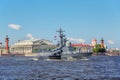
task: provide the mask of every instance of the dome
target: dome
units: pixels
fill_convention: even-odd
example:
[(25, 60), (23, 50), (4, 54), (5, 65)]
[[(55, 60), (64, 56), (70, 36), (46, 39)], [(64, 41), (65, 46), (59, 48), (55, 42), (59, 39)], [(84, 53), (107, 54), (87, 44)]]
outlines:
[(93, 41), (98, 41), (95, 39), (95, 38), (91, 40)]
[(92, 44), (94, 47), (97, 43), (97, 40), (95, 39), (92, 40)]

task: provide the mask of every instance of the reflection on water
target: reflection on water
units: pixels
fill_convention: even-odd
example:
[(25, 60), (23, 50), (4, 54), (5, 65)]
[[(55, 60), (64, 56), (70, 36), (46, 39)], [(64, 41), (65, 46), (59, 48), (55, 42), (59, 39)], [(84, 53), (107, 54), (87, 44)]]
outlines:
[(120, 80), (120, 57), (118, 56), (114, 57), (106, 56), (92, 56), (87, 59), (81, 60), (50, 60), (46, 59), (44, 60), (40, 60), (33, 58), (28, 58), (22, 57), (24, 58), (18, 57), (10, 57), (12, 58), (5, 57), (7, 58), (1, 57), (0, 60), (0, 79), (7, 80), (7, 79), (12, 80), (47, 80), (86, 80), (92, 79), (97, 80)]

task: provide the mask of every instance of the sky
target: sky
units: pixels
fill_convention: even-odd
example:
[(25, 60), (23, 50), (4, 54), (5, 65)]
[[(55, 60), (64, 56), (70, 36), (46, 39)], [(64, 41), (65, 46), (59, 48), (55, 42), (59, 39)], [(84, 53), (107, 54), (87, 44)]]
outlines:
[(67, 39), (73, 40), (79, 43), (83, 43), (90, 44), (92, 39), (96, 38), (99, 44), (100, 41), (102, 37), (105, 41), (105, 44), (110, 47), (120, 47), (120, 4), (119, 6), (120, 0), (0, 0), (0, 42), (5, 42), (5, 36), (8, 35), (10, 39), (10, 44), (14, 44), (13, 43), (18, 41), (19, 40), (23, 40), (35, 38), (42, 39), (46, 39), (51, 41), (56, 42), (53, 37), (58, 34), (55, 32), (60, 28), (64, 29), (65, 31), (65, 35), (69, 38)]

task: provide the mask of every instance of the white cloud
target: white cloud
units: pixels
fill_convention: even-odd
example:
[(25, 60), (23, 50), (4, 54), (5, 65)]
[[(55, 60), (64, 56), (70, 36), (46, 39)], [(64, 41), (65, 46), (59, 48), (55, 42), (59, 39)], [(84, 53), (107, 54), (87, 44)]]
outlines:
[(108, 44), (115, 44), (112, 40), (108, 40)]
[(16, 30), (20, 30), (21, 29), (21, 25), (13, 24), (9, 24), (8, 27), (10, 27), (12, 29)]
[(75, 43), (85, 43), (85, 40), (84, 39), (76, 38), (71, 38), (67, 37), (68, 40)]
[(29, 32), (26, 36), (27, 38), (32, 39), (34, 38), (32, 34), (30, 33)]

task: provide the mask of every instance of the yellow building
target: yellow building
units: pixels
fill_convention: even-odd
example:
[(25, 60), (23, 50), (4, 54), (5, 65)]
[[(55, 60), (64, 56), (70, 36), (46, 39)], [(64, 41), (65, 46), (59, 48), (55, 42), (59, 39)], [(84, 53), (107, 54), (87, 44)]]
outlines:
[(93, 39), (91, 43), (91, 46), (95, 46), (97, 44), (97, 40), (95, 39)]

